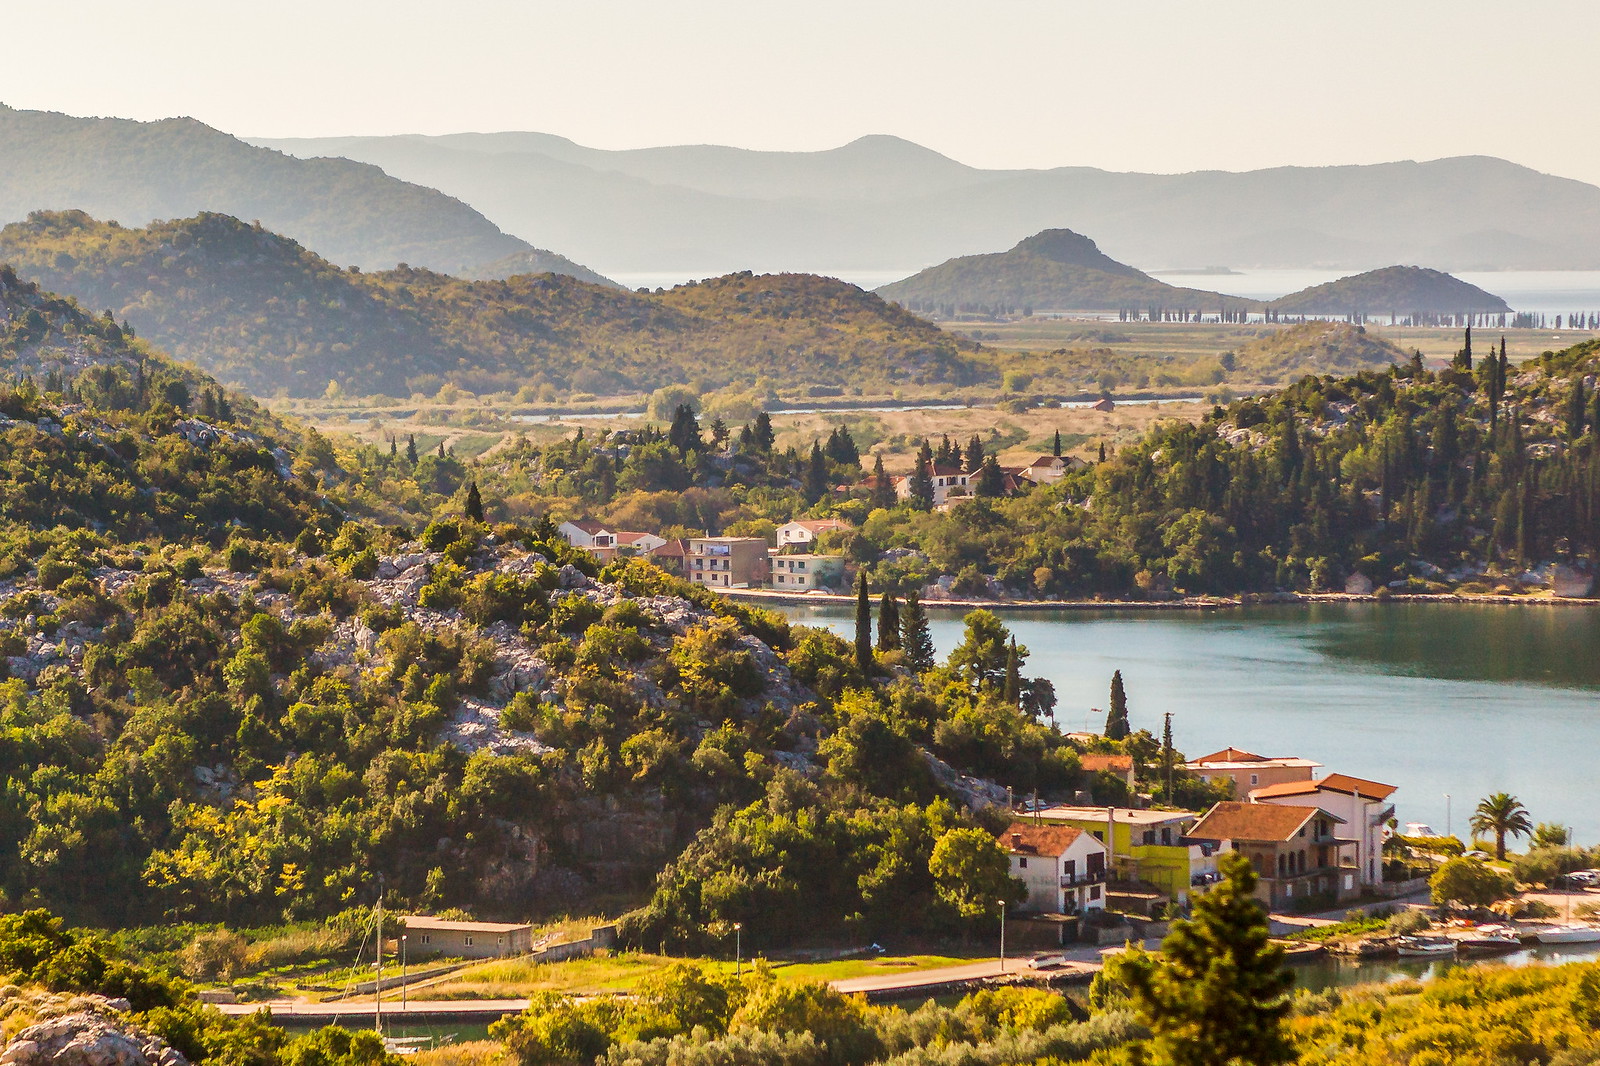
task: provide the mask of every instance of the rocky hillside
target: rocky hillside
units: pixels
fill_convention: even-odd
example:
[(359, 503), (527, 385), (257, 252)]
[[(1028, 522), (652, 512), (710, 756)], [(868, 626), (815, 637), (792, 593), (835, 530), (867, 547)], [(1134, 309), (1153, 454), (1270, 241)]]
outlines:
[(751, 387), (759, 380), (835, 386), (862, 384), (884, 391), (907, 384), (971, 384), (997, 376), (980, 349), (848, 284), (807, 275), (732, 275), (650, 296), (549, 273), (473, 282), (414, 267), (374, 274), (340, 268), (287, 238), (228, 216), (211, 214), (134, 229), (92, 219), (81, 212), (38, 213), (0, 231), (0, 261), (91, 308), (105, 308), (174, 354), (258, 395), (320, 395), (332, 384), (352, 395), (433, 393), (447, 383), (478, 393), (548, 387), (561, 393), (634, 394), (681, 382)]
[(1281, 314), (1450, 315), (1468, 313), (1506, 313), (1512, 310), (1503, 299), (1441, 271), (1413, 266), (1393, 266), (1350, 276), (1295, 292), (1273, 301), (1269, 306)]
[(877, 290), (878, 294), (918, 312), (948, 315), (965, 311), (1011, 312), (1029, 310), (1113, 311), (1122, 309), (1217, 312), (1255, 309), (1259, 304), (1223, 294), (1169, 285), (1101, 253), (1092, 239), (1065, 229), (1052, 229), (1028, 237), (1007, 252), (955, 258)]
[(403, 263), (450, 271), (476, 267), (519, 254), (536, 254), (554, 270), (595, 276), (576, 264), (505, 233), (469, 205), (430, 188), (398, 180), (372, 165), (341, 158), (300, 159), (246, 143), (187, 117), (146, 123), (112, 118), (84, 118), (0, 106), (0, 222), (18, 221), (37, 210), (78, 209), (131, 226), (203, 212), (222, 212), (261, 222), (338, 263), (382, 270)]

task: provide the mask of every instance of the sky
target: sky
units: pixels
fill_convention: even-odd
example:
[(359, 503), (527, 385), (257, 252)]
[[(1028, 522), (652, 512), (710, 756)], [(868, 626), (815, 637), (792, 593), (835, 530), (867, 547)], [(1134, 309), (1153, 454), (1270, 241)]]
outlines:
[(1079, 165), (1161, 172), (1367, 162), (1485, 153), (1600, 185), (1600, 96), (1589, 82), (1600, 25), (1600, 4), (1590, 0), (898, 0), (450, 0), (272, 0), (57, 0), (13, 7), (0, 20), (7, 47), (0, 73), (0, 101), (15, 107), (143, 119), (187, 115), (245, 137), (537, 130), (605, 149), (700, 142), (779, 150), (821, 150), (872, 132), (903, 136), (975, 166), (997, 168)]

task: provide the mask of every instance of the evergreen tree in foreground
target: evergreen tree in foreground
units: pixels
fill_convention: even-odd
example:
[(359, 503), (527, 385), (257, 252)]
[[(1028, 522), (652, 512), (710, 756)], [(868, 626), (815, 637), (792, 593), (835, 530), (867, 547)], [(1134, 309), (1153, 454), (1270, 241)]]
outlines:
[(919, 451), (915, 470), (910, 479), (909, 492), (912, 503), (919, 510), (930, 510), (934, 504), (935, 488), (932, 475), (933, 455), (928, 442), (924, 440)]
[(1110, 688), (1110, 706), (1105, 728), (1105, 737), (1114, 740), (1122, 740), (1127, 738), (1131, 731), (1128, 715), (1126, 694), (1121, 673), (1118, 669), (1113, 676)]
[(1009, 642), (1005, 668), (1004, 683), (1002, 698), (1007, 705), (1014, 707), (1020, 706), (1022, 686), (1019, 651), (1014, 635)]
[(1062, 439), (1060, 430), (1058, 428), (1054, 434), (1053, 450), (1052, 453), (1054, 457), (1060, 457), (1062, 454)]
[(408, 464), (414, 467), (419, 461), (419, 457), (414, 434), (408, 434), (408, 442), (405, 454), (406, 458)]
[(1289, 1010), (1293, 976), (1284, 968), (1282, 948), (1270, 942), (1266, 912), (1253, 896), (1258, 877), (1247, 858), (1230, 852), (1219, 861), (1225, 880), (1195, 901), (1193, 919), (1175, 921), (1156, 955), (1135, 947), (1109, 962), (1106, 977), (1127, 990), (1135, 1010), (1152, 1032), (1156, 1061), (1179, 1066), (1272, 1066), (1293, 1061), (1296, 1055), (1281, 1025)]
[(899, 649), (901, 645), (900, 618), (899, 606), (891, 591), (885, 591), (880, 598), (878, 623), (877, 650), (886, 652)]
[(465, 502), (465, 513), (468, 518), (476, 522), (484, 522), (484, 512), (480, 492), (477, 484), (474, 479), (469, 484)]
[(891, 478), (887, 475), (884, 467), (882, 455), (878, 453), (875, 457), (872, 477), (873, 481), (870, 502), (872, 509), (893, 509), (899, 501)]
[(917, 591), (913, 590), (907, 594), (901, 616), (901, 643), (908, 662), (916, 673), (921, 673), (931, 669), (935, 664), (935, 651), (925, 609), (921, 605)]
[(871, 625), (871, 609), (867, 577), (864, 569), (858, 572), (857, 583), (857, 591), (855, 645), (856, 662), (863, 674), (870, 674), (873, 664)]

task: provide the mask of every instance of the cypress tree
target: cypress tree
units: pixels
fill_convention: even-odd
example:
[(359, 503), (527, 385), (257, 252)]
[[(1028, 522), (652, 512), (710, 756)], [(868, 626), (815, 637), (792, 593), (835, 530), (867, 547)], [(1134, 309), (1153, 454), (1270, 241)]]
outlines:
[(419, 460), (414, 434), (408, 434), (408, 443), (406, 451), (406, 460), (411, 466), (415, 466)]
[(1098, 454), (1098, 462), (1103, 463), (1106, 461), (1107, 455), (1107, 450), (1104, 441), (1099, 443)]
[(805, 480), (805, 491), (809, 502), (815, 504), (829, 493), (827, 460), (818, 442), (813, 441), (808, 463)]
[(870, 504), (872, 509), (892, 509), (898, 502), (892, 479), (886, 474), (881, 453), (875, 456), (873, 472), (873, 487), (871, 493)]
[(1114, 672), (1110, 687), (1110, 707), (1105, 728), (1105, 737), (1114, 740), (1122, 740), (1127, 738), (1131, 731), (1128, 714), (1126, 693), (1122, 676), (1119, 669)]
[(886, 652), (899, 649), (901, 645), (900, 612), (898, 604), (892, 592), (887, 590), (882, 593), (880, 600), (878, 620), (877, 649)]
[(867, 577), (864, 569), (858, 572), (857, 583), (857, 598), (855, 624), (855, 648), (856, 662), (863, 674), (870, 674), (873, 664), (871, 621), (871, 609)]
[(484, 522), (484, 512), (480, 492), (477, 484), (474, 480), (469, 483), (465, 504), (465, 513), (468, 518), (476, 522)]
[(935, 664), (935, 652), (925, 609), (921, 605), (918, 593), (913, 589), (907, 593), (901, 616), (902, 637), (901, 642), (907, 661), (915, 672), (920, 673), (931, 669)]
[(1008, 706), (1019, 707), (1021, 698), (1021, 683), (1019, 651), (1014, 635), (1009, 641), (1004, 679), (1003, 698)]
[(1157, 955), (1136, 948), (1117, 957), (1107, 968), (1106, 979), (1127, 989), (1136, 1013), (1154, 1035), (1154, 1060), (1174, 1066), (1220, 1066), (1245, 1062), (1254, 1066), (1276, 1066), (1294, 1061), (1297, 1055), (1281, 1026), (1289, 1011), (1293, 977), (1284, 967), (1283, 949), (1271, 942), (1266, 911), (1253, 896), (1258, 878), (1248, 858), (1229, 852), (1218, 861), (1224, 881), (1193, 901), (1193, 918), (1175, 920)]
[(1062, 456), (1062, 439), (1060, 430), (1058, 428), (1054, 434), (1053, 448), (1052, 452), (1053, 456), (1058, 457)]
[(983, 461), (974, 494), (981, 497), (997, 498), (1005, 495), (1005, 475), (995, 456), (990, 455)]
[(910, 498), (915, 508), (926, 511), (932, 508), (935, 498), (935, 488), (932, 477), (933, 455), (928, 442), (924, 440), (919, 451), (915, 469), (910, 479), (909, 486)]
[(770, 416), (766, 411), (760, 411), (755, 419), (752, 434), (756, 448), (763, 453), (770, 453), (775, 441), (775, 435)]
[(1167, 804), (1172, 804), (1173, 778), (1175, 763), (1175, 752), (1172, 731), (1172, 712), (1166, 712), (1164, 719), (1162, 746), (1162, 761), (1164, 788), (1164, 798)]
[(975, 473), (983, 466), (985, 459), (985, 450), (980, 436), (974, 433), (970, 440), (964, 456), (964, 470), (970, 474)]
[(1583, 380), (1583, 374), (1576, 374), (1572, 382), (1566, 421), (1567, 439), (1574, 442), (1581, 434), (1584, 428), (1586, 409)]

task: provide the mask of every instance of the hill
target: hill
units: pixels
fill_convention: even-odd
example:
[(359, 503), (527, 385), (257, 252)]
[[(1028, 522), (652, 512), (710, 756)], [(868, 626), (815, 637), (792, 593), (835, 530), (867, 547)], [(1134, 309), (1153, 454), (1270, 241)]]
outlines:
[(78, 209), (132, 226), (209, 211), (260, 221), (268, 228), (288, 235), (334, 262), (382, 270), (403, 263), (454, 272), (521, 255), (534, 255), (545, 269), (598, 279), (584, 268), (505, 233), (472, 207), (436, 190), (393, 178), (374, 165), (344, 160), (305, 160), (254, 146), (186, 117), (146, 123), (19, 110), (0, 105), (0, 223), (18, 220), (39, 209)]
[(1239, 347), (1233, 359), (1234, 368), (1245, 380), (1264, 383), (1286, 383), (1307, 375), (1348, 375), (1364, 370), (1382, 369), (1409, 361), (1410, 354), (1391, 342), (1368, 332), (1364, 327), (1347, 323), (1313, 320), (1288, 327), (1248, 341)]
[(1032, 235), (1006, 252), (956, 258), (875, 291), (915, 311), (955, 312), (982, 309), (1009, 309), (1097, 311), (1155, 308), (1196, 311), (1246, 310), (1260, 306), (1254, 302), (1221, 294), (1170, 285), (1105, 255), (1090, 238), (1061, 228)]
[(434, 393), (446, 382), (479, 393), (541, 387), (606, 394), (648, 392), (665, 385), (698, 382), (710, 387), (796, 379), (823, 385), (969, 383), (996, 377), (978, 346), (950, 335), (854, 286), (818, 277), (735, 275), (656, 294), (634, 293), (550, 273), (472, 282), (415, 267), (372, 273), (341, 269), (290, 239), (224, 215), (211, 214), (134, 229), (95, 220), (81, 212), (42, 212), (0, 230), (0, 260), (91, 307), (107, 309), (174, 354), (258, 395), (318, 395), (332, 382), (353, 395)]
[(1271, 308), (1286, 314), (1411, 314), (1506, 313), (1512, 310), (1503, 299), (1441, 271), (1413, 266), (1392, 266), (1347, 277), (1301, 290), (1272, 301)]
[(758, 152), (718, 146), (682, 146), (606, 152), (535, 132), (257, 141), (301, 157), (338, 156), (379, 164), (389, 173), (458, 195), (513, 233), (553, 244), (607, 272), (717, 273), (748, 268), (829, 273), (910, 269), (1013, 243), (1026, 234), (1063, 226), (1092, 234), (1118, 260), (1163, 266), (1308, 267), (1367, 269), (1375, 263), (1427, 262), (1446, 269), (1600, 269), (1600, 188), (1485, 156), (1356, 166), (1286, 167), (1247, 172), (1117, 173), (1079, 165), (1041, 170), (988, 170), (971, 167), (899, 138), (874, 135), (821, 152)]

